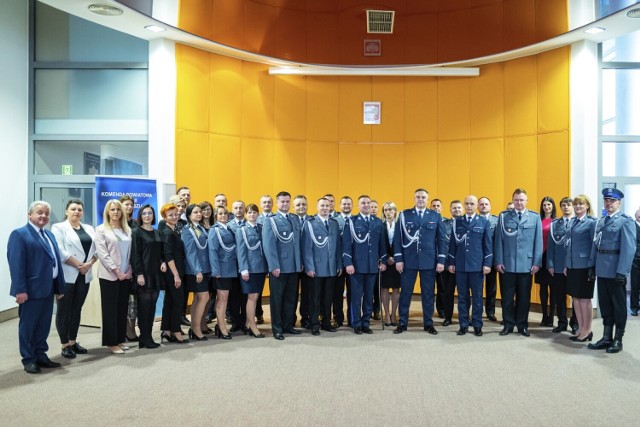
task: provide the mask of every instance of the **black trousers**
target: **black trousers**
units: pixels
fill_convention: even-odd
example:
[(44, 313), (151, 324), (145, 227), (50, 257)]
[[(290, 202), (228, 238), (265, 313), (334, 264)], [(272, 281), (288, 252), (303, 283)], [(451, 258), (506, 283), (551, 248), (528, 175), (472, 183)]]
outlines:
[(156, 305), (159, 293), (158, 289), (151, 289), (146, 286), (138, 288), (138, 324), (140, 331), (140, 337), (142, 341), (151, 339), (152, 335), (152, 330), (155, 317), (155, 313)]
[(183, 288), (186, 287), (186, 283), (185, 279), (182, 279), (182, 284), (180, 288), (176, 288), (167, 281), (167, 286), (165, 292), (163, 304), (161, 327), (161, 331), (169, 331), (172, 333), (176, 333), (181, 332), (181, 323), (182, 309), (184, 301), (184, 293)]
[(255, 313), (256, 317), (263, 317), (264, 313), (262, 306), (262, 304), (263, 292), (260, 292), (258, 298), (257, 302), (256, 307)]
[(504, 328), (513, 329), (515, 325), (520, 329), (528, 327), (528, 317), (530, 308), (530, 304), (532, 281), (532, 277), (530, 273), (514, 273), (506, 272), (501, 276), (502, 282), (502, 304), (504, 324)]
[(322, 312), (322, 327), (326, 328), (330, 327), (331, 313), (333, 298), (333, 294), (336, 277), (314, 277), (307, 280), (308, 292), (308, 299), (309, 317), (310, 325), (312, 330), (318, 330), (320, 326), (319, 316)]
[(615, 338), (622, 338), (625, 330), (627, 317), (626, 300), (626, 285), (618, 284), (615, 279), (598, 277), (598, 297), (604, 326), (616, 326)]
[(243, 328), (246, 324), (246, 311), (247, 295), (243, 293), (239, 278), (232, 279), (232, 284), (229, 293), (229, 299), (228, 304), (230, 316), (233, 320), (233, 325), (237, 328)]
[[(435, 304), (436, 310), (439, 314), (444, 313), (445, 301), (444, 303), (445, 297), (445, 290), (443, 280), (443, 273), (436, 273), (435, 288), (436, 286)], [(443, 316), (446, 318), (446, 315)]]
[[(455, 292), (456, 286), (455, 275), (445, 270), (441, 274), (440, 272), (443, 290), (443, 302), (444, 318), (451, 321), (453, 314), (455, 302)], [(459, 313), (459, 316), (464, 315)], [(468, 313), (464, 314), (468, 316)]]
[(341, 274), (336, 279), (333, 296), (333, 316), (336, 323), (343, 324), (345, 319), (344, 308), (343, 295), (345, 287), (347, 292), (347, 318), (350, 323), (351, 316), (351, 293), (350, 278), (348, 274), (343, 270)]
[(497, 292), (497, 271), (492, 267), (490, 272), (485, 277), (485, 311), (486, 315), (495, 315), (496, 300)]
[(281, 333), (285, 330), (292, 328), (295, 316), (297, 296), (297, 285), (298, 273), (281, 273), (277, 278), (271, 273), (269, 277), (270, 295), (270, 306), (272, 329), (273, 334)]
[(640, 257), (635, 257), (631, 269), (630, 282), (630, 308), (637, 311), (640, 310), (640, 305), (639, 301), (640, 297)]
[(99, 279), (101, 292), (102, 324), (102, 346), (115, 346), (125, 341), (128, 302), (129, 298), (129, 291), (131, 284), (131, 279), (127, 279), (120, 281), (111, 281), (103, 278)]
[(57, 311), (55, 321), (61, 344), (66, 344), (70, 341), (76, 341), (77, 335), (81, 319), (81, 311), (89, 290), (89, 283), (85, 283), (85, 275), (79, 274), (75, 283), (66, 283), (64, 297), (57, 302)]
[(309, 282), (312, 280), (303, 272), (299, 273), (298, 282), (298, 287), (297, 294), (298, 292), (300, 297), (299, 302), (299, 312), (302, 325), (305, 321), (309, 321), (310, 315), (310, 305), (311, 297), (309, 289)]
[(566, 290), (566, 276), (562, 273), (554, 273), (553, 282), (551, 287), (553, 292), (552, 301), (555, 301), (556, 310), (556, 314), (558, 318), (558, 327), (562, 329), (566, 328), (568, 325), (566, 305), (566, 299), (567, 295)]

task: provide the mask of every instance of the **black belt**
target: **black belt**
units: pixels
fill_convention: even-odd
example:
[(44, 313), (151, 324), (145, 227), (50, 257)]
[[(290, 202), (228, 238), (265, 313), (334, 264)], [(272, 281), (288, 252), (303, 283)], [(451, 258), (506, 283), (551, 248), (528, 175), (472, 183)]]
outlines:
[(599, 249), (598, 252), (600, 254), (609, 254), (616, 255), (620, 254), (620, 250), (609, 250)]

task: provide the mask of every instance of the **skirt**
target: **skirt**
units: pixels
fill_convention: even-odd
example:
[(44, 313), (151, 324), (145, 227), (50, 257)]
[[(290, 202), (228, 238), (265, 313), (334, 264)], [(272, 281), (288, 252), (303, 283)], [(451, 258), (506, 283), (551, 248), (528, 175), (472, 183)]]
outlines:
[(393, 288), (393, 289), (400, 288), (401, 284), (401, 276), (396, 269), (395, 264), (391, 265), (387, 265), (387, 269), (381, 273), (380, 287), (384, 289), (388, 289)]
[(535, 275), (535, 283), (545, 286), (550, 286), (553, 282), (553, 276), (548, 272), (546, 259), (547, 257), (547, 252), (545, 251), (542, 257), (542, 265), (539, 271)]
[(233, 281), (237, 279), (234, 278), (216, 278), (215, 281), (215, 286), (217, 290), (221, 290), (228, 291), (230, 290), (233, 284)]
[(196, 282), (196, 275), (186, 275), (187, 288), (189, 292), (194, 292), (199, 293), (204, 292), (208, 292), (209, 273), (205, 273), (203, 276), (203, 280), (199, 283)]
[(593, 298), (594, 292), (595, 281), (589, 282), (588, 280), (588, 269), (567, 269), (567, 294), (575, 298), (584, 299), (589, 299)]
[(242, 289), (243, 294), (260, 293), (264, 290), (263, 289), (266, 277), (266, 273), (249, 273), (249, 280), (245, 281), (240, 277), (240, 282)]

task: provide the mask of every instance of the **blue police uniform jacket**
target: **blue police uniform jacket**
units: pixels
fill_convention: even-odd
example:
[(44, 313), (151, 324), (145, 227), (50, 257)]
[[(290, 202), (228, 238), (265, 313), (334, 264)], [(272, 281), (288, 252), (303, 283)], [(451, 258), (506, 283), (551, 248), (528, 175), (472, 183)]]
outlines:
[(208, 249), (207, 234), (204, 228), (198, 225), (197, 227), (197, 231), (189, 225), (188, 225), (183, 228), (181, 235), (184, 245), (185, 250), (186, 268), (185, 274), (190, 275), (197, 275), (199, 272), (204, 274), (209, 273), (211, 268), (209, 260)]
[(211, 275), (214, 277), (229, 278), (235, 278), (238, 274), (235, 234), (230, 227), (225, 227), (217, 222), (209, 231), (208, 239), (209, 255), (209, 260), (211, 267)]
[(551, 223), (547, 242), (546, 263), (547, 268), (553, 268), (555, 273), (562, 273), (565, 267), (566, 249), (566, 244), (570, 229), (574, 222), (573, 218), (555, 218)]
[(239, 272), (246, 271), (250, 273), (267, 273), (267, 265), (262, 246), (262, 225), (251, 226), (250, 224), (246, 224), (236, 230), (235, 234), (238, 268)]
[(446, 239), (446, 230), (445, 225), (440, 214), (430, 209), (425, 209), (421, 220), (415, 208), (401, 212), (395, 226), (393, 246), (395, 262), (404, 262), (405, 268), (417, 270), (426, 270), (435, 269), (437, 263), (445, 265), (447, 252)]
[(615, 278), (617, 274), (627, 275), (630, 271), (636, 249), (636, 236), (635, 221), (628, 215), (616, 212), (607, 223), (606, 216), (598, 220), (595, 231), (594, 244), (592, 251), (592, 255), (595, 259), (595, 264), (596, 276), (606, 278)]
[(570, 226), (565, 242), (565, 260), (564, 265), (570, 269), (583, 269), (595, 266), (595, 258), (592, 258), (593, 239), (595, 235), (596, 219), (590, 216), (585, 215), (580, 219), (574, 218)]
[(475, 214), (469, 223), (465, 216), (452, 220), (452, 232), (449, 244), (449, 249), (447, 265), (451, 265), (455, 266), (456, 272), (482, 272), (483, 267), (491, 267), (493, 261), (492, 244), (492, 233), (490, 221), (483, 217)]
[(332, 277), (337, 275), (337, 271), (341, 268), (341, 263), (342, 249), (339, 224), (334, 218), (328, 217), (328, 230), (319, 216), (315, 216), (307, 219), (303, 226), (301, 234), (302, 256), (304, 268), (304, 272), (314, 272), (317, 277)]
[(379, 218), (369, 215), (369, 222), (367, 223), (362, 215), (358, 214), (357, 216), (352, 216), (345, 224), (342, 235), (342, 244), (343, 252), (342, 257), (343, 267), (354, 266), (356, 273), (367, 274), (378, 273), (378, 266), (380, 262), (386, 262), (387, 255), (383, 235), (386, 231), (382, 222)]
[(541, 266), (543, 249), (542, 228), (541, 220), (538, 213), (525, 209), (522, 213), (522, 219), (519, 220), (517, 210), (507, 210), (500, 213), (499, 217), (494, 245), (494, 265), (504, 265), (506, 272), (517, 273), (530, 273), (532, 265)]
[(268, 264), (269, 271), (273, 271), (279, 269), (281, 273), (296, 273), (301, 272), (300, 224), (296, 215), (288, 213), (284, 215), (279, 212), (269, 216), (265, 221), (262, 233), (263, 250)]

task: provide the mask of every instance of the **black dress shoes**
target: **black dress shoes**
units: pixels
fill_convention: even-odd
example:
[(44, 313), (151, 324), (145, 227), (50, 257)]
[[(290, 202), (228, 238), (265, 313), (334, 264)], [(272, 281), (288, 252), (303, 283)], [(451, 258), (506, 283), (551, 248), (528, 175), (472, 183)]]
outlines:
[(292, 327), (287, 329), (286, 329), (282, 332), (294, 335), (298, 335), (302, 333), (301, 331)]
[(464, 328), (462, 327), (457, 331), (457, 335), (461, 336), (466, 334), (468, 332), (468, 328)]
[(425, 326), (424, 329), (424, 331), (432, 335), (437, 335), (438, 333), (436, 329), (432, 326)]
[(638, 310), (636, 309), (632, 309), (631, 312), (631, 316), (637, 317), (638, 315)]
[(605, 350), (607, 349), (612, 345), (612, 341), (610, 341), (610, 337), (608, 340), (604, 338), (601, 339), (595, 343), (590, 343), (588, 346), (589, 349), (596, 350)]
[(315, 336), (320, 335), (320, 331), (317, 329), (312, 329), (311, 333)]
[(77, 354), (85, 354), (89, 351), (87, 349), (83, 347), (78, 343), (77, 342), (71, 346), (71, 349)]
[(372, 318), (375, 320), (380, 320), (380, 314), (378, 312), (374, 312)]
[(437, 313), (438, 313), (438, 317), (442, 318), (446, 317), (444, 315), (444, 311), (442, 310), (438, 310)]
[(369, 326), (363, 326), (362, 328), (362, 332), (366, 334), (372, 334), (373, 332)]
[(521, 335), (527, 337), (531, 336), (530, 335), (528, 328), (525, 327), (518, 330)]
[(24, 365), (24, 370), (29, 374), (37, 374), (41, 372), (41, 370), (35, 362)]
[(570, 324), (571, 332), (574, 336), (578, 331), (579, 329), (579, 325), (575, 324), (572, 324), (571, 326)]
[(551, 331), (554, 333), (560, 333), (567, 330), (567, 328), (566, 326), (562, 327), (561, 326), (557, 326)]
[(399, 324), (395, 330), (394, 329), (394, 334), (400, 334), (407, 330), (407, 326), (402, 324)]
[(623, 345), (621, 340), (619, 339), (614, 339), (610, 346), (606, 348), (606, 353), (617, 353), (622, 351), (623, 349)]
[(483, 336), (483, 333), (482, 328), (474, 327), (474, 335), (477, 336)]
[(310, 319), (302, 319), (300, 323), (302, 328), (307, 329), (311, 329), (311, 324), (309, 320)]
[(493, 314), (488, 314), (487, 317), (487, 319), (491, 321), (496, 322), (497, 320), (496, 316)]
[(41, 368), (57, 368), (61, 367), (61, 363), (51, 361), (45, 354), (45, 359), (37, 361), (37, 365)]
[(257, 324), (264, 324), (264, 317), (262, 316), (257, 316), (256, 321)]
[(191, 326), (191, 324), (190, 322), (184, 314), (181, 318), (181, 322), (180, 320), (181, 325), (186, 326)]
[(451, 323), (452, 323), (450, 319), (446, 319), (442, 322), (442, 326), (445, 327), (451, 325)]
[(337, 332), (337, 329), (332, 326), (322, 326), (321, 329), (325, 331), (334, 333)]
[(281, 333), (275, 333), (274, 336), (275, 339), (278, 340), (284, 340), (285, 338), (283, 334)]
[(363, 333), (363, 331), (362, 327), (355, 327), (354, 329), (354, 333), (359, 335)]
[(513, 329), (507, 328), (506, 327), (502, 329), (502, 331), (498, 334), (502, 336), (503, 336), (507, 335), (511, 333), (513, 333)]
[(67, 346), (62, 349), (61, 354), (64, 358), (71, 359), (76, 358), (76, 353), (72, 350), (71, 346)]

